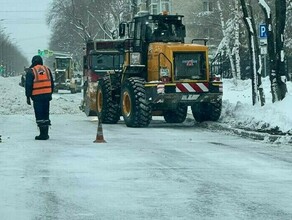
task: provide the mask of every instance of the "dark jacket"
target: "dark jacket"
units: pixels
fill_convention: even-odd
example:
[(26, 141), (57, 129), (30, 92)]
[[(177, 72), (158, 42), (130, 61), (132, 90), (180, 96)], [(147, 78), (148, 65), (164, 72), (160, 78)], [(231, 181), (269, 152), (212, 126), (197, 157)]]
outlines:
[[(43, 65), (43, 61), (41, 57), (42, 56), (38, 56), (38, 55), (33, 57), (31, 66), (27, 69), (26, 74), (25, 89), (25, 93), (27, 97), (32, 99), (34, 101), (48, 101), (52, 100), (52, 94), (53, 93), (48, 94), (32, 95), (34, 79), (34, 74), (31, 68), (32, 68), (37, 65)], [(54, 88), (54, 82), (52, 74), (50, 69), (48, 68), (50, 75), (52, 88), (52, 92), (53, 92)]]

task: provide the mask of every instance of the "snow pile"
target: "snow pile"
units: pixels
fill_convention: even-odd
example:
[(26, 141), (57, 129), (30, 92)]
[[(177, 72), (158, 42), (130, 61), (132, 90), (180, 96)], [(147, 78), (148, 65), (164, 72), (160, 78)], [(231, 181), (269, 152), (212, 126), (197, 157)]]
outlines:
[(227, 123), (231, 126), (242, 127), (247, 128), (253, 130), (272, 130), (292, 133), (292, 83), (287, 81), (288, 92), (287, 96), (282, 102), (272, 103), (272, 97), (270, 91), (270, 82), (268, 77), (263, 79), (264, 92), (266, 98), (266, 102), (265, 106), (261, 107), (259, 103), (253, 107), (252, 102), (252, 98), (251, 81), (249, 80), (239, 81), (237, 86), (234, 85), (233, 80), (224, 80), (223, 85), (223, 107), (221, 116), (220, 121), (226, 123)]
[[(25, 93), (25, 89), (19, 85), (20, 77), (10, 77), (6, 78), (0, 77), (0, 115), (27, 114), (34, 114), (32, 106), (27, 105)], [(53, 94), (53, 99), (51, 102), (51, 114), (73, 114), (80, 113), (79, 105), (80, 105), (82, 97), (82, 93), (72, 94), (68, 91), (62, 91), (57, 94)]]
[[(223, 96), (223, 104), (222, 113), (219, 121), (227, 124), (233, 127), (244, 127), (252, 130), (256, 129), (265, 130), (272, 130), (292, 133), (292, 83), (287, 81), (288, 91), (287, 97), (282, 101), (278, 103), (271, 103), (270, 84), (268, 77), (263, 79), (264, 90), (266, 98), (266, 105), (262, 107), (260, 105), (252, 106), (251, 87), (251, 80), (237, 81), (237, 87), (232, 80), (226, 79), (223, 82), (223, 87), (224, 91)], [(33, 114), (32, 106), (27, 105), (24, 88), (19, 85), (20, 77), (12, 77), (6, 78), (0, 77), (0, 115), (17, 114)], [(82, 93), (72, 94), (66, 91), (61, 92), (63, 93), (53, 94), (53, 99), (51, 103), (51, 114), (75, 114), (82, 112), (78, 109), (82, 99)]]

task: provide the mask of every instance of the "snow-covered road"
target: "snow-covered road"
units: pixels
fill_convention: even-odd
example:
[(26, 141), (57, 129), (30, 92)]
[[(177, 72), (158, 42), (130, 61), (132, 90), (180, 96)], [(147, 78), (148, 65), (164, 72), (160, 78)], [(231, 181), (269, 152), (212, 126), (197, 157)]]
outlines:
[[(27, 106), (23, 87), (18, 86), (19, 77), (0, 78), (0, 133), (2, 140), (0, 147), (0, 219), (10, 220), (53, 219), (87, 220), (106, 219), (226, 219), (292, 219), (292, 161), (291, 134), (281, 137), (277, 144), (271, 143), (267, 139), (260, 141), (245, 139), (224, 130), (226, 126), (232, 130), (237, 126), (249, 129), (272, 129), (278, 127), (280, 131), (292, 132), (291, 98), (292, 85), (289, 81), (288, 93), (284, 101), (272, 104), (268, 102), (264, 107), (250, 105), (250, 82), (242, 81), (235, 87), (231, 80), (224, 80), (223, 110), (219, 122), (221, 127), (215, 127), (215, 123), (204, 123), (200, 125), (190, 117), (182, 124), (173, 125), (167, 124), (160, 117), (155, 117), (148, 128), (127, 128), (122, 121), (116, 125), (103, 125), (103, 134), (107, 143), (101, 144), (94, 143), (97, 131), (97, 121), (95, 117), (88, 118), (78, 108), (83, 94), (58, 93), (53, 95), (51, 106), (51, 114), (52, 126), (50, 130), (51, 138), (47, 141), (35, 141), (34, 137), (38, 132), (35, 122), (32, 106)], [(268, 92), (269, 82), (265, 80), (265, 88)]]
[(19, 219), (23, 220), (40, 219), (68, 219), (72, 220), (121, 219), (236, 219), (292, 219), (292, 154), (290, 146), (279, 146), (245, 139), (222, 132), (215, 132), (186, 123), (179, 125), (169, 125), (158, 117), (146, 128), (128, 128), (121, 122), (116, 125), (103, 125), (103, 134), (107, 143), (98, 144), (92, 142), (96, 138), (97, 122), (95, 117), (88, 118), (81, 114), (52, 114), (52, 127), (50, 131), (51, 138), (47, 141), (37, 141), (33, 139), (37, 131), (33, 115), (1, 115), (2, 139), (0, 146), (0, 211), (1, 219)]

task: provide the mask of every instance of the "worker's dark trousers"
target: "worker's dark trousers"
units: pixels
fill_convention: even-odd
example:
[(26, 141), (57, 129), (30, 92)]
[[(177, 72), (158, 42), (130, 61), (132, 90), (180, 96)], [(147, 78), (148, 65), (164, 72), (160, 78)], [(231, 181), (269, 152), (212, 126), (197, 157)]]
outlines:
[(39, 127), (42, 126), (46, 126), (51, 125), (49, 117), (50, 105), (50, 101), (34, 101), (33, 104), (35, 114), (36, 122)]

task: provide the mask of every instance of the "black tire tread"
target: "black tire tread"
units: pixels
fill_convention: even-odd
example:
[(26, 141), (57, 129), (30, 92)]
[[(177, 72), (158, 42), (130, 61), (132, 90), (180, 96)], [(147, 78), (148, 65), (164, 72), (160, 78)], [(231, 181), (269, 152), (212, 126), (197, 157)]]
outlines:
[[(131, 103), (133, 103), (129, 117), (125, 116), (126, 115), (122, 113), (126, 124), (128, 127), (147, 127), (151, 121), (152, 117), (151, 112), (151, 107), (149, 103), (146, 99), (146, 93), (145, 88), (144, 86), (145, 82), (142, 78), (136, 77), (132, 77), (130, 78), (129, 78), (124, 82), (122, 92), (126, 89), (128, 90), (130, 95), (131, 95)], [(123, 98), (122, 96), (121, 101)]]
[(185, 106), (179, 105), (176, 110), (165, 110), (163, 113), (164, 118), (167, 123), (181, 123), (185, 121), (187, 114), (187, 106)]
[[(96, 108), (97, 110), (97, 116), (101, 118), (102, 123), (109, 124), (115, 124), (119, 121), (120, 117), (119, 105), (113, 101), (112, 96), (112, 94), (110, 82), (110, 78), (108, 76), (104, 76), (98, 83), (97, 90), (97, 94), (99, 89), (101, 90), (103, 98), (102, 102), (103, 102), (102, 108), (101, 112), (98, 112), (98, 108)], [(97, 106), (98, 104), (98, 100), (96, 100)], [(97, 96), (96, 99), (98, 98)]]

